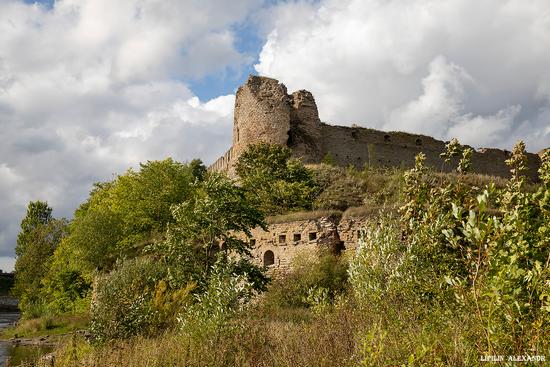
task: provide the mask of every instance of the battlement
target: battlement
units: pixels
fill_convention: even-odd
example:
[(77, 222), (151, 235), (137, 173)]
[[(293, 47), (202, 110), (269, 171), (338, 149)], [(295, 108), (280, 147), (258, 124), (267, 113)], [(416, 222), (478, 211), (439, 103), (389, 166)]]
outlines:
[[(294, 157), (301, 158), (304, 163), (319, 163), (328, 153), (337, 165), (362, 167), (394, 167), (409, 168), (414, 165), (415, 157), (420, 151), (426, 155), (426, 164), (440, 170), (448, 171), (453, 168), (449, 165), (444, 165), (440, 155), (445, 149), (446, 142), (422, 135), (399, 132), (387, 132), (355, 126), (334, 126), (320, 121), (314, 97), (310, 92), (303, 90), (288, 94), (285, 86), (275, 79), (256, 76), (250, 76), (245, 84), (239, 88), (236, 95), (233, 134), (233, 145), (226, 153), (210, 166), (210, 170), (227, 172), (230, 176), (234, 176), (234, 165), (239, 156), (248, 145), (262, 142), (287, 146), (292, 150)], [(509, 177), (509, 170), (504, 161), (511, 155), (509, 151), (492, 148), (482, 148), (474, 151), (471, 170), (476, 173), (505, 177)], [(528, 175), (534, 182), (538, 180), (538, 169), (541, 163), (540, 155), (528, 153)]]

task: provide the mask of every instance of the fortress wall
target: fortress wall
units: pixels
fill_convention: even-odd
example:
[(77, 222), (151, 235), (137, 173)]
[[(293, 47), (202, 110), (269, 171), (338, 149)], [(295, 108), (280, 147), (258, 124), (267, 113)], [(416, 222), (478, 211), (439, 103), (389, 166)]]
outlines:
[(233, 151), (233, 147), (231, 147), (228, 151), (214, 162), (209, 168), (210, 170), (218, 172), (225, 172), (229, 170), (232, 166), (234, 162)]
[[(359, 244), (360, 237), (364, 235), (363, 231), (368, 221), (377, 218), (378, 210), (372, 212), (343, 218), (324, 216), (315, 219), (293, 220), (286, 222), (270, 224), (267, 231), (259, 227), (252, 229), (250, 241), (253, 245), (252, 254), (254, 263), (261, 266), (266, 266), (269, 271), (283, 274), (291, 269), (295, 260), (317, 254), (322, 250), (337, 252), (343, 250), (347, 252), (355, 252)], [(269, 258), (268, 252), (273, 253), (272, 262), (265, 263)], [(247, 238), (241, 234), (243, 241)]]
[[(427, 136), (397, 132), (387, 132), (357, 127), (347, 127), (322, 124), (322, 155), (330, 153), (337, 165), (345, 166), (353, 165), (359, 168), (369, 166), (410, 168), (414, 166), (415, 156), (422, 151), (426, 156), (426, 164), (438, 170), (449, 171), (455, 169), (457, 160), (450, 164), (445, 164), (440, 154), (445, 151), (445, 142)], [(477, 173), (505, 177), (510, 177), (509, 169), (504, 162), (509, 158), (510, 152), (503, 150), (491, 148), (483, 148), (473, 152), (471, 171)], [(537, 171), (541, 163), (540, 158), (537, 154), (527, 153), (529, 170), (527, 175), (534, 181), (539, 180)]]
[[(268, 232), (258, 227), (251, 231), (253, 247), (252, 254), (254, 262), (260, 265), (267, 266), (268, 269), (280, 272), (284, 272), (290, 269), (295, 258), (309, 255), (317, 253), (321, 249), (335, 249), (340, 243), (337, 229), (338, 219), (329, 217), (322, 217), (317, 219), (301, 220), (272, 224), (268, 226)], [(273, 255), (273, 263), (267, 263), (264, 261), (269, 260), (269, 250)]]
[(341, 220), (337, 228), (340, 238), (346, 251), (354, 251), (358, 248), (360, 239), (363, 234), (363, 230), (366, 224), (369, 219), (368, 217), (349, 217)]
[[(233, 145), (226, 153), (210, 166), (210, 170), (227, 172), (231, 176), (235, 176), (234, 164), (239, 155), (246, 149), (247, 145), (262, 142), (287, 146), (292, 150), (293, 156), (302, 158), (304, 163), (316, 163), (321, 161), (326, 154), (330, 153), (337, 165), (344, 166), (353, 165), (359, 168), (370, 166), (410, 168), (414, 166), (415, 156), (422, 151), (426, 156), (426, 164), (438, 170), (449, 171), (456, 168), (457, 159), (451, 164), (443, 164), (440, 154), (445, 151), (445, 142), (427, 136), (398, 132), (386, 132), (358, 127), (333, 126), (319, 122), (317, 107), (313, 96), (309, 91), (301, 90), (288, 95), (286, 87), (275, 79), (255, 76), (250, 76), (245, 84), (239, 88), (236, 95), (233, 134)], [(506, 151), (492, 148), (475, 151), (472, 158), (472, 172), (504, 177), (509, 177), (509, 170), (505, 163), (510, 153)], [(528, 154), (529, 169), (528, 176), (535, 181), (539, 180), (537, 171), (540, 166), (540, 157), (535, 154)]]
[(322, 139), (323, 155), (329, 153), (338, 165), (346, 166), (353, 165), (359, 168), (366, 166), (391, 167), (413, 167), (416, 155), (421, 151), (426, 152), (428, 164), (433, 165), (440, 163), (438, 156), (442, 145), (444, 149), (444, 143), (439, 144), (431, 138), (422, 136), (407, 137), (400, 133), (389, 133), (365, 128), (336, 126), (322, 124)]

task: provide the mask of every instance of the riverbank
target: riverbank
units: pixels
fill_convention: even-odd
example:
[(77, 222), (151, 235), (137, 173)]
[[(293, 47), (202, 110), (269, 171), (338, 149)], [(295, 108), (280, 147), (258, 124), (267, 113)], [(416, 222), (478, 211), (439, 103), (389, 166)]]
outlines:
[(76, 332), (82, 333), (89, 327), (89, 316), (86, 314), (64, 314), (66, 315), (46, 316), (38, 318), (20, 321), (15, 324), (6, 325), (0, 332), (0, 340), (9, 341), (19, 341), (20, 344), (27, 340), (30, 343), (38, 344), (41, 342), (46, 342), (51, 339), (64, 336), (71, 335)]
[(18, 365), (26, 361), (36, 361), (42, 356), (51, 352), (56, 348), (75, 335), (85, 339), (87, 335), (86, 330), (89, 324), (89, 317), (86, 315), (73, 315), (45, 316), (40, 318), (27, 320), (19, 320), (19, 312), (4, 312), (0, 314), (0, 366), (3, 366), (9, 358), (10, 365)]

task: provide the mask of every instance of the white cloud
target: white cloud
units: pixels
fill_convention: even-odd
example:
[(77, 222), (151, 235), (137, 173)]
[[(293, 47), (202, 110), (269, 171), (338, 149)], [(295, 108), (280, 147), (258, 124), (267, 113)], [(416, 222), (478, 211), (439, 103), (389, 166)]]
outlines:
[(529, 150), (538, 151), (549, 144), (550, 76), (547, 66), (550, 60), (550, 6), (547, 1), (491, 0), (481, 2), (473, 0), (414, 0), (410, 1), (362, 0), (323, 0), (318, 2), (303, 1), (280, 4), (264, 13), (267, 38), (256, 66), (258, 73), (280, 79), (290, 90), (309, 89), (316, 97), (322, 120), (332, 123), (358, 124), (379, 129), (396, 129), (429, 134), (444, 139), (457, 136), (467, 143), (479, 146), (495, 146), (509, 149), (520, 137), (526, 141)]
[(250, 58), (235, 49), (234, 25), (243, 21), (250, 12), (258, 6), (258, 1), (248, 0), (225, 2), (216, 1), (146, 0), (65, 0), (55, 2), (53, 9), (12, 0), (0, 1), (0, 211), (4, 213), (0, 221), (0, 256), (12, 256), (19, 224), (29, 200), (47, 200), (54, 209), (54, 216), (71, 216), (74, 209), (86, 196), (93, 182), (107, 180), (142, 161), (172, 157), (181, 161), (199, 157), (209, 163), (230, 145), (234, 96), (224, 96), (201, 102), (187, 86), (185, 81), (212, 73), (223, 73), (231, 69), (239, 70)]

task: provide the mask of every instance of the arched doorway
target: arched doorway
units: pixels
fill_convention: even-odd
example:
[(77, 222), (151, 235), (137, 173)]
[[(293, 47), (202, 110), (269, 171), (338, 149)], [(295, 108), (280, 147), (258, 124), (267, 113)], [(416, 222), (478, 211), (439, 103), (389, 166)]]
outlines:
[(267, 267), (274, 264), (275, 263), (274, 254), (271, 250), (269, 250), (265, 252), (263, 258), (263, 263), (264, 267)]

